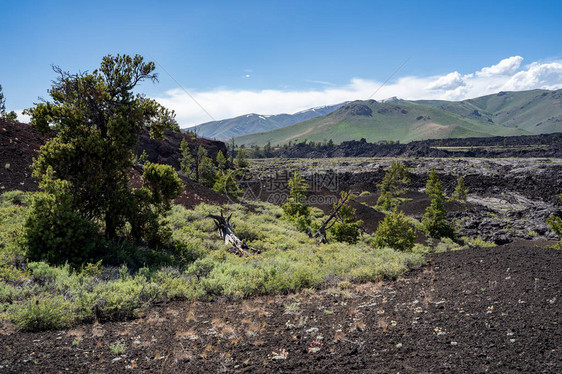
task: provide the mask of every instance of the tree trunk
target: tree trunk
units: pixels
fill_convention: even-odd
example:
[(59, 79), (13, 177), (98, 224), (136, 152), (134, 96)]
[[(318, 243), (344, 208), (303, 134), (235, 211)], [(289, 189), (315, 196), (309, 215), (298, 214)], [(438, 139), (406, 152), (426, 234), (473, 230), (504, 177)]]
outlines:
[(107, 239), (114, 239), (116, 236), (116, 226), (117, 226), (115, 218), (112, 214), (106, 214), (105, 221), (105, 234)]
[(342, 193), (341, 197), (338, 203), (334, 206), (334, 210), (326, 220), (322, 224), (318, 230), (313, 234), (312, 238), (318, 238), (318, 242), (322, 244), (327, 243), (327, 236), (326, 231), (332, 227), (336, 223), (338, 219), (338, 213), (340, 210), (352, 196), (352, 191), (346, 191), (348, 192)]
[(215, 222), (216, 228), (219, 234), (220, 238), (224, 240), (224, 244), (231, 245), (233, 246), (229, 250), (230, 252), (239, 256), (246, 256), (251, 252), (256, 253), (260, 253), (261, 251), (251, 247), (249, 247), (245, 241), (241, 240), (236, 236), (230, 223), (230, 219), (232, 215), (225, 218), (222, 211), (220, 216), (214, 215), (209, 215), (206, 217), (212, 218)]

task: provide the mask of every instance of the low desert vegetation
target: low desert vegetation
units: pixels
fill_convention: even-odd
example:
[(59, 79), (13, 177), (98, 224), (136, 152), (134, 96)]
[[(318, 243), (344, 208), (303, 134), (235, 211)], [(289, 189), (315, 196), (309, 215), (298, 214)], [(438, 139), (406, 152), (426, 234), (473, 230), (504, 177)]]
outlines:
[[(142, 245), (138, 246), (125, 241), (101, 243), (108, 247), (105, 256), (95, 262), (86, 262), (80, 266), (34, 260), (22, 242), (26, 219), (38, 198), (36, 194), (11, 191), (0, 196), (0, 321), (10, 321), (23, 330), (38, 330), (62, 328), (83, 322), (131, 319), (155, 302), (162, 300), (209, 300), (220, 296), (238, 299), (254, 295), (287, 293), (308, 289), (319, 289), (333, 284), (334, 279), (353, 283), (398, 277), (410, 267), (420, 265), (423, 261), (422, 253), (402, 252), (387, 247), (375, 248), (370, 245), (373, 236), (362, 235), (355, 244), (340, 242), (318, 245), (316, 240), (301, 232), (292, 221), (280, 219), (284, 213), (282, 208), (264, 202), (252, 206), (232, 205), (222, 207), (232, 214), (232, 221), (239, 237), (263, 252), (259, 255), (240, 257), (230, 254), (214, 230), (213, 221), (206, 217), (219, 211), (220, 207), (202, 204), (191, 210), (173, 204), (165, 217), (167, 224), (163, 225), (171, 232), (170, 245), (156, 249)], [(312, 208), (312, 218), (320, 220), (322, 215)]]
[[(177, 299), (206, 300), (219, 296), (241, 298), (253, 295), (290, 292), (326, 286), (334, 280), (356, 282), (397, 277), (411, 266), (421, 264), (421, 255), (398, 252), (390, 248), (372, 248), (369, 235), (359, 236), (360, 223), (348, 203), (352, 192), (344, 193), (328, 218), (304, 204), (307, 185), (297, 171), (290, 182), (291, 198), (282, 208), (267, 204), (256, 204), (250, 207), (236, 205), (219, 207), (201, 204), (191, 211), (171, 203), (185, 187), (171, 166), (149, 163), (145, 154), (134, 157), (140, 131), (147, 127), (152, 137), (161, 140), (164, 129), (178, 130), (173, 113), (152, 100), (133, 92), (142, 81), (156, 81), (155, 64), (138, 56), (105, 56), (98, 70), (73, 75), (55, 66), (58, 76), (49, 92), (51, 98), (26, 111), (37, 130), (53, 137), (42, 147), (33, 165), (33, 174), (39, 181), (40, 191), (34, 194), (13, 191), (0, 196), (0, 321), (10, 321), (23, 330), (40, 330), (65, 327), (81, 322), (129, 319), (156, 301)], [(234, 172), (228, 170), (226, 155), (219, 153), (214, 161), (201, 145), (193, 147), (185, 140), (180, 144), (180, 172), (202, 184), (233, 197), (240, 195)], [(239, 257), (230, 253), (215, 231), (212, 216), (223, 210), (229, 212), (229, 219), (241, 240), (258, 249), (258, 255)], [(130, 188), (130, 170), (142, 165), (141, 188)], [(237, 151), (235, 165), (240, 169), (248, 166), (244, 148)], [(315, 227), (322, 229), (324, 239), (320, 245), (311, 235)]]

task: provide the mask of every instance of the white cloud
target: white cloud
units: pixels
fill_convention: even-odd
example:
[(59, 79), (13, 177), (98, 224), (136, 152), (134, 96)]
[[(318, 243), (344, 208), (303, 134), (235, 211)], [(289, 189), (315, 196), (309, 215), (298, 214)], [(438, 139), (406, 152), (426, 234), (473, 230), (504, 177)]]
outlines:
[[(516, 73), (522, 59), (519, 55), (501, 61), (496, 65), (484, 68), (476, 72), (469, 72), (463, 75), (456, 71), (444, 75), (424, 77), (408, 76), (402, 77), (393, 83), (387, 84), (377, 91), (382, 83), (378, 81), (354, 78), (346, 85), (320, 87), (319, 89), (297, 90), (241, 90), (225, 88), (218, 88), (205, 92), (189, 91), (198, 103), (217, 120), (228, 118), (250, 113), (257, 113), (267, 115), (283, 113), (293, 113), (313, 107), (355, 100), (366, 100), (377, 90), (373, 99), (379, 100), (394, 96), (404, 99), (428, 99), (461, 100), (490, 94), (503, 90), (523, 90), (540, 88), (549, 89), (562, 88), (562, 62), (532, 63)], [(176, 111), (178, 121), (183, 128), (213, 120), (183, 91), (176, 88), (155, 99), (163, 105)]]
[(431, 90), (453, 90), (459, 87), (466, 85), (460, 73), (455, 71), (437, 79), (436, 81), (431, 83), (427, 88)]
[(23, 112), (23, 110), (15, 110), (15, 111), (17, 115), (17, 121), (23, 123), (29, 123), (31, 119), (32, 118), (28, 115), (24, 115)]
[(520, 66), (523, 57), (519, 56), (513, 56), (502, 60), (497, 64), (489, 67), (485, 67), (475, 74), (479, 76), (486, 77), (497, 75), (510, 75), (514, 73)]
[(503, 86), (503, 90), (525, 90), (537, 88), (554, 89), (562, 87), (562, 62), (543, 63), (542, 64), (536, 63), (531, 64), (528, 69), (517, 73), (511, 77), (509, 79)]

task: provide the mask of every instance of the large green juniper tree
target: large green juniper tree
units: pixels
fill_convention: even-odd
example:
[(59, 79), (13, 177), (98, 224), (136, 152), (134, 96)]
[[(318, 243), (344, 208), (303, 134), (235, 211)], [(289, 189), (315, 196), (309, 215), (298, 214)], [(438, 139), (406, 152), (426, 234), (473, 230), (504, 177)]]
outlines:
[[(146, 177), (151, 176), (149, 181), (145, 181), (145, 189), (129, 190), (129, 171), (134, 161), (134, 150), (143, 127), (149, 128), (152, 138), (162, 138), (164, 128), (178, 128), (173, 111), (166, 109), (153, 100), (132, 92), (144, 80), (157, 81), (154, 62), (145, 62), (142, 56), (110, 55), (104, 57), (99, 68), (90, 73), (69, 74), (58, 67), (53, 67), (58, 76), (49, 92), (52, 101), (44, 101), (25, 111), (32, 117), (31, 124), (44, 134), (54, 130), (55, 136), (43, 146), (33, 165), (34, 175), (45, 184), (52, 180), (64, 180), (67, 191), (72, 195), (71, 209), (94, 224), (101, 224), (107, 238), (114, 239), (127, 222), (133, 225), (147, 222), (147, 211), (160, 213), (180, 190), (180, 182), (175, 173), (166, 166), (151, 167)], [(144, 227), (132, 227), (132, 233), (141, 236)]]

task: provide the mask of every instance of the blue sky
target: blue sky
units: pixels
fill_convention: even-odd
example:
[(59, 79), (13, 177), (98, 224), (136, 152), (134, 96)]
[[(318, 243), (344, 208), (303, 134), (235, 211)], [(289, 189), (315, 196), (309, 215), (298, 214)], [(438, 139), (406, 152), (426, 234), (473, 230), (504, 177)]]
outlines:
[[(189, 98), (176, 82), (189, 92), (217, 119), (253, 112), (268, 114), (296, 111), (311, 106), (334, 103), (342, 99), (366, 99), (405, 61), (411, 57), (399, 72), (373, 98), (378, 99), (388, 97), (461, 99), (505, 88), (517, 89), (562, 87), (562, 2), (558, 1), (380, 1), (120, 1), (20, 1), (1, 1), (0, 21), (3, 56), (0, 60), (0, 80), (9, 110), (30, 107), (39, 95), (46, 97), (50, 82), (55, 76), (49, 65), (55, 64), (71, 72), (95, 69), (104, 55), (117, 53), (140, 54), (159, 63), (160, 83), (156, 85), (146, 83), (139, 89), (176, 110), (181, 125), (186, 126), (210, 120)], [(520, 73), (515, 83), (512, 78)]]

